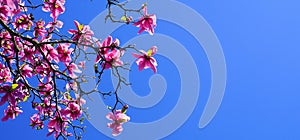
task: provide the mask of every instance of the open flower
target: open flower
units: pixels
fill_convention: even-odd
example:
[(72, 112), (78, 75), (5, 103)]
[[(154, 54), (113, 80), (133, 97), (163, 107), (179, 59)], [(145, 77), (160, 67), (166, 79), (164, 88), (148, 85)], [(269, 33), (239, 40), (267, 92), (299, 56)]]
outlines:
[(120, 43), (119, 39), (115, 38), (113, 42), (113, 40), (112, 36), (108, 36), (101, 44), (100, 41), (95, 40), (96, 42), (97, 47), (98, 45), (99, 51), (99, 52), (95, 61), (97, 63), (102, 59), (103, 59), (104, 56), (103, 55), (109, 54), (107, 53), (111, 50), (112, 51), (116, 49), (116, 47), (119, 47)]
[(4, 104), (7, 101), (9, 101), (12, 106), (16, 106), (18, 101), (20, 100), (23, 101), (23, 99), (24, 99), (26, 95), (25, 91), (22, 90), (22, 84), (21, 83), (17, 84), (12, 84), (12, 86), (5, 84), (5, 85), (0, 87), (0, 94), (4, 93), (6, 95), (2, 96), (0, 103), (0, 106)]
[(41, 20), (40, 20), (35, 23), (36, 25), (34, 28), (33, 36), (34, 35), (37, 39), (38, 37), (39, 36), (44, 37), (44, 36), (47, 32), (44, 26), (45, 22)]
[(16, 116), (19, 116), (17, 115), (23, 112), (23, 111), (18, 108), (20, 107), (12, 106), (8, 106), (7, 110), (4, 110), (4, 112), (5, 116), (1, 119), (3, 122), (6, 121), (10, 118), (11, 119), (15, 119)]
[(86, 45), (90, 45), (91, 43), (92, 36), (94, 35), (93, 31), (91, 31), (89, 26), (87, 25), (80, 24), (78, 21), (74, 20), (74, 23), (77, 29), (71, 29), (67, 31), (71, 34), (73, 34), (73, 40), (75, 41), (79, 41), (79, 43)]
[(114, 66), (116, 67), (118, 66), (122, 66), (123, 64), (123, 63), (120, 59), (120, 58), (122, 55), (120, 50), (115, 50), (111, 51), (107, 53), (104, 55), (105, 59), (105, 61), (102, 65), (102, 68), (107, 69), (108, 69)]
[(52, 120), (51, 118), (47, 126), (48, 128), (49, 133), (46, 135), (48, 136), (52, 135), (54, 132), (54, 136), (56, 139), (59, 135), (61, 133), (65, 135), (70, 135), (68, 134), (67, 134), (66, 130), (67, 122), (67, 118), (65, 116), (61, 116), (61, 119), (57, 113), (56, 115)]
[(4, 3), (3, 4), (8, 6), (9, 8), (14, 9), (18, 9), (19, 7), (19, 3), (18, 5), (19, 1), (20, 0), (0, 0), (0, 3)]
[(144, 11), (144, 15), (143, 17), (139, 19), (139, 21), (134, 23), (133, 25), (140, 28), (139, 32), (138, 30), (138, 34), (139, 34), (144, 31), (148, 32), (151, 35), (155, 34), (154, 33), (154, 29), (157, 25), (156, 24), (156, 15), (152, 14), (148, 15), (147, 12), (147, 8), (148, 7), (144, 6), (143, 11)]
[(108, 36), (102, 43), (102, 45), (98, 40), (97, 43), (96, 43), (99, 48), (99, 51), (97, 56), (95, 60), (96, 63), (103, 61), (102, 66), (102, 68), (107, 69), (111, 68), (112, 67), (122, 66), (123, 64), (123, 63), (120, 59), (121, 55), (122, 57), (124, 53), (124, 50), (118, 49), (117, 48), (119, 47), (120, 43), (119, 39), (115, 38), (113, 42), (113, 40), (111, 36)]
[(72, 48), (69, 49), (69, 48), (71, 44), (67, 43), (62, 43), (61, 45), (60, 43), (56, 49), (58, 54), (59, 60), (65, 64), (66, 65), (68, 65), (71, 61), (71, 53), (72, 53), (74, 49)]
[(66, 116), (71, 118), (71, 120), (75, 120), (81, 116), (82, 112), (82, 110), (81, 110), (79, 105), (75, 102), (70, 102), (68, 105), (68, 107), (66, 109), (62, 110), (62, 114)]
[(44, 3), (42, 10), (46, 12), (51, 12), (50, 17), (51, 17), (55, 20), (53, 21), (56, 22), (57, 18), (60, 14), (64, 13), (65, 9), (64, 4), (65, 4), (65, 0), (45, 0)]
[(41, 121), (39, 114), (35, 114), (31, 117), (30, 118), (30, 127), (31, 125), (33, 129), (36, 125), (36, 129), (38, 129), (36, 130), (43, 129), (44, 125), (43, 121)]
[(8, 16), (11, 16), (11, 12), (9, 8), (10, 7), (6, 5), (2, 5), (1, 7), (0, 5), (0, 17), (2, 20), (6, 22), (8, 20)]
[(106, 118), (113, 121), (112, 123), (108, 123), (107, 126), (110, 128), (112, 128), (112, 135), (115, 136), (119, 135), (123, 130), (122, 124), (129, 121), (130, 119), (130, 117), (123, 113), (122, 112), (121, 110), (117, 110), (113, 113), (111, 112), (106, 115)]
[(22, 29), (26, 30), (30, 30), (33, 25), (32, 18), (28, 15), (22, 14), (24, 15), (22, 15), (19, 17), (15, 18), (15, 22), (13, 22), (14, 27), (18, 30)]
[(77, 75), (74, 73), (81, 73), (82, 72), (75, 63), (70, 63), (72, 64), (66, 65), (67, 69), (68, 72), (71, 78), (77, 78)]
[(135, 57), (139, 59), (136, 60), (136, 62), (138, 66), (139, 71), (143, 70), (144, 69), (151, 68), (155, 74), (157, 71), (157, 67), (156, 69), (157, 64), (156, 59), (152, 57), (157, 51), (157, 47), (155, 46), (152, 47), (146, 52), (142, 50), (139, 51), (144, 55), (141, 55), (133, 53), (131, 54)]
[(26, 77), (31, 78), (33, 74), (32, 73), (33, 69), (27, 64), (26, 64), (22, 66), (21, 69), (21, 74), (25, 76)]
[(0, 83), (11, 82), (14, 80), (12, 79), (11, 74), (9, 68), (8, 69), (5, 65), (1, 64), (0, 65)]

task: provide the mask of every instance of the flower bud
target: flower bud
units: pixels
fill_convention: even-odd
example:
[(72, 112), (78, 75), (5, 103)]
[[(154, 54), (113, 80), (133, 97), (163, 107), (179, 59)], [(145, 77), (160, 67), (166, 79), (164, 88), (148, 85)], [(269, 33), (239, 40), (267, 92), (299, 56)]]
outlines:
[(128, 105), (124, 105), (122, 108), (121, 112), (124, 114), (125, 114), (129, 106)]

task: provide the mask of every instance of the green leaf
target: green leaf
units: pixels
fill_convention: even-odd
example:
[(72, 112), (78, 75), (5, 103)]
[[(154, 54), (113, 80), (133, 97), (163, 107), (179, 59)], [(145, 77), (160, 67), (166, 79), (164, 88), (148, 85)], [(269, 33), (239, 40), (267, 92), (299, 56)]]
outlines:
[(148, 56), (152, 56), (153, 51), (151, 50), (152, 49), (148, 50), (147, 54)]
[(83, 29), (84, 25), (82, 24), (81, 23), (78, 27), (78, 30), (81, 31)]
[(12, 84), (11, 90), (15, 90), (18, 86), (18, 84)]
[(23, 102), (26, 102), (27, 101), (29, 96), (25, 96), (23, 100)]
[(122, 21), (127, 21), (127, 17), (123, 15), (121, 18)]

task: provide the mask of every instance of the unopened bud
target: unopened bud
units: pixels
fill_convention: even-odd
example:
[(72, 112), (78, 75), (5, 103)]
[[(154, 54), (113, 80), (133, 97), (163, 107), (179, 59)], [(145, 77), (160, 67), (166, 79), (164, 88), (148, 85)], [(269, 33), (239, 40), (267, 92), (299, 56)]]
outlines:
[(129, 106), (128, 105), (124, 105), (122, 108), (121, 112), (124, 114), (125, 114)]

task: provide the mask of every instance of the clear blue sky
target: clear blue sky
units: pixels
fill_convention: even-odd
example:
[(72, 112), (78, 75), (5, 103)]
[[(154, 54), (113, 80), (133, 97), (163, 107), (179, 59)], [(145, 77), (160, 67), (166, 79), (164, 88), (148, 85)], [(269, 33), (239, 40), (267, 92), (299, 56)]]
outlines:
[[(251, 140), (255, 139), (262, 140), (268, 139), (279, 140), (286, 139), (295, 140), (300, 138), (300, 93), (299, 95), (300, 87), (300, 44), (299, 40), (300, 34), (300, 1), (294, 0), (288, 0), (284, 1), (280, 0), (229, 0), (225, 1), (213, 0), (208, 1), (190, 0), (177, 0), (192, 8), (202, 15), (213, 29), (222, 45), (223, 51), (226, 59), (227, 71), (227, 84), (224, 98), (221, 106), (215, 117), (208, 126), (202, 129), (198, 129), (198, 122), (206, 102), (210, 88), (210, 70), (208, 61), (203, 50), (199, 47), (199, 53), (193, 53), (192, 47), (187, 46), (199, 46), (195, 39), (185, 39), (191, 36), (181, 28), (167, 22), (159, 20), (156, 32), (172, 36), (184, 45), (198, 61), (197, 66), (200, 72), (201, 86), (201, 95), (198, 100), (198, 103), (193, 113), (187, 121), (176, 131), (164, 139), (220, 139)], [(134, 121), (139, 122), (149, 122), (157, 119), (163, 116), (175, 105), (179, 95), (178, 81), (180, 78), (177, 74), (175, 66), (168, 60), (164, 57), (156, 56), (159, 64), (158, 73), (164, 76), (168, 83), (168, 89), (166, 95), (158, 105), (145, 110), (141, 109), (133, 108), (128, 112)], [(29, 125), (29, 116), (34, 112), (26, 110), (31, 106), (25, 104), (23, 108), (25, 113), (21, 114), (16, 120), (0, 123), (0, 132), (2, 140), (36, 139), (40, 140), (53, 139), (53, 137), (46, 138), (47, 130), (37, 131), (31, 129)], [(84, 23), (88, 23), (105, 8), (104, 0), (94, 0), (91, 2), (88, 0), (68, 0), (66, 5), (68, 10), (59, 18), (65, 19), (64, 29), (74, 27), (73, 20), (75, 18)], [(152, 71), (147, 71), (140, 73), (133, 71), (132, 77), (133, 88), (142, 95), (146, 95), (149, 90), (147, 79), (137, 79), (133, 76), (149, 77)], [(84, 140), (105, 139), (109, 139), (97, 130), (87, 122), (84, 123), (88, 126), (84, 135)], [(129, 39), (128, 34), (120, 32), (120, 37), (121, 43), (125, 42)], [(135, 32), (137, 29), (133, 27), (123, 27)], [(129, 33), (129, 37), (135, 35), (135, 33)], [(132, 68), (137, 69), (134, 65)], [(3, 110), (3, 105), (0, 109)]]

